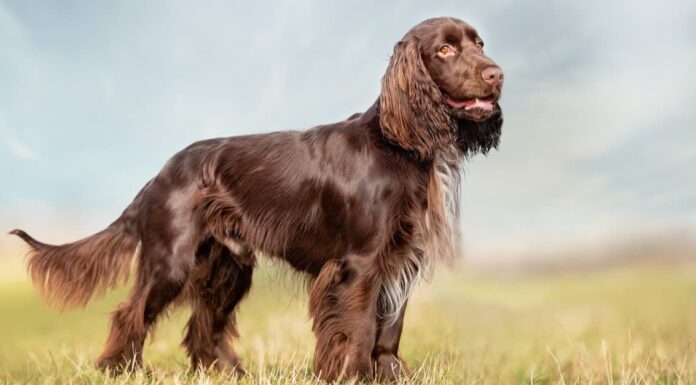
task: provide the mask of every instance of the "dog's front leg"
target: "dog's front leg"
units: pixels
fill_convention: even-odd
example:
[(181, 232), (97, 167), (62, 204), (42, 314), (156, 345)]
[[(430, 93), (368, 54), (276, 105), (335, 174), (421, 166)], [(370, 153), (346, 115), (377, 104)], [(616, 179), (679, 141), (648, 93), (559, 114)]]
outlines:
[(373, 258), (359, 255), (352, 255), (340, 260), (333, 260), (325, 264), (320, 273), (313, 281), (310, 292), (310, 312), (313, 318), (313, 331), (317, 339), (314, 360), (315, 373), (324, 380), (331, 381), (348, 378), (374, 378), (372, 354), (376, 338), (377, 299), (380, 286), (378, 268)]
[(377, 328), (376, 341), (372, 354), (375, 364), (375, 377), (380, 380), (392, 382), (398, 380), (401, 376), (410, 374), (410, 372), (407, 366), (400, 357), (398, 353), (400, 340), (403, 326), (406, 304), (404, 304), (397, 319), (392, 322), (385, 321), (379, 318), (376, 319)]

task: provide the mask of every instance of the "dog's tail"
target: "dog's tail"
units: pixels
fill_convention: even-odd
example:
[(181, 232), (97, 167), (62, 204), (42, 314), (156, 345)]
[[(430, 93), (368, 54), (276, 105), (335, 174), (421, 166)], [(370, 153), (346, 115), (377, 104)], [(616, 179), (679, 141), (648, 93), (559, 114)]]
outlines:
[(62, 245), (49, 245), (36, 240), (24, 231), (17, 229), (10, 232), (24, 240), (31, 248), (27, 256), (27, 270), (35, 286), (47, 301), (61, 310), (85, 305), (95, 295), (103, 295), (107, 289), (115, 287), (127, 281), (131, 268), (131, 262), (139, 243), (137, 231), (134, 201), (119, 218), (105, 229), (93, 235), (78, 241)]

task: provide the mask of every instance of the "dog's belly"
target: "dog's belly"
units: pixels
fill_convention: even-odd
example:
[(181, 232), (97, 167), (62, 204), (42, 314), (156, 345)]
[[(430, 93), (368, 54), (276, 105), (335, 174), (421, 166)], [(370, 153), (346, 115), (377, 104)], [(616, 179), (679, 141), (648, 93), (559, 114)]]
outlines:
[(318, 275), (321, 269), (327, 261), (336, 258), (329, 253), (323, 253), (317, 249), (316, 244), (311, 247), (302, 248), (298, 247), (293, 247), (284, 251), (282, 255), (275, 256), (285, 261), (295, 270), (300, 272), (307, 273), (314, 276)]
[(292, 210), (281, 213), (276, 210), (273, 221), (261, 221), (249, 218), (239, 231), (239, 240), (249, 248), (259, 253), (284, 260), (297, 270), (315, 275), (319, 272), (325, 263), (333, 259), (339, 259), (350, 253), (356, 254), (372, 252), (386, 239), (379, 231), (379, 215), (368, 216), (363, 209), (347, 209), (345, 205), (334, 202), (328, 207), (317, 207), (314, 215), (306, 216), (307, 210)]

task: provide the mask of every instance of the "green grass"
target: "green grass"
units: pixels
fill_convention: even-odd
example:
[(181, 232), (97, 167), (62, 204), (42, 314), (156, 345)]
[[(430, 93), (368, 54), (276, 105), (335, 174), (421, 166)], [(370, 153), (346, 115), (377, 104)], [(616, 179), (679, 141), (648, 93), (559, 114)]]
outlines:
[[(402, 355), (414, 371), (413, 377), (403, 383), (467, 384), (696, 384), (696, 267), (670, 267), (638, 267), (591, 273), (536, 277), (491, 277), (462, 272), (438, 273), (435, 282), (421, 285), (409, 305), (402, 344)], [(16, 384), (211, 384), (237, 381), (242, 384), (295, 384), (318, 383), (310, 371), (313, 342), (304, 296), (291, 277), (278, 279), (278, 273), (266, 268), (256, 273), (253, 294), (242, 304), (238, 317), (242, 338), (235, 345), (252, 375), (239, 380), (215, 374), (190, 373), (180, 344), (187, 311), (177, 311), (159, 324), (155, 338), (146, 344), (145, 359), (154, 372), (148, 377), (141, 373), (128, 377), (106, 378), (92, 367), (105, 338), (109, 311), (124, 297), (127, 289), (120, 290), (94, 302), (85, 309), (58, 314), (40, 301), (31, 286), (22, 279), (3, 278), (0, 287), (0, 383)]]

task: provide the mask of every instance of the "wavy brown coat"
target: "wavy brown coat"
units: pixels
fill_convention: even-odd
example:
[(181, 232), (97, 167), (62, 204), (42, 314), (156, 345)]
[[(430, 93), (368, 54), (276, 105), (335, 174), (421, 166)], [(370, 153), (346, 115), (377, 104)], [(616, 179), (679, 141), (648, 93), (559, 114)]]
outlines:
[[(309, 308), (317, 341), (314, 362), (316, 374), (327, 380), (353, 376), (394, 379), (407, 371), (398, 353), (406, 302), (415, 282), (427, 272), (435, 259), (452, 259), (458, 252), (458, 211), (459, 163), (467, 156), (497, 147), (502, 119), (497, 102), (501, 84), (491, 85), (481, 80), (481, 72), (496, 65), (482, 53), (475, 30), (456, 18), (429, 19), (413, 28), (396, 46), (382, 84), (380, 98), (366, 111), (339, 123), (319, 126), (303, 132), (283, 132), (208, 140), (195, 143), (174, 156), (114, 223), (104, 230), (81, 241), (58, 246), (43, 244), (20, 230), (13, 231), (31, 246), (27, 268), (37, 287), (52, 302), (60, 306), (84, 305), (92, 296), (123, 282), (129, 271), (132, 255), (137, 257), (136, 280), (129, 298), (114, 311), (107, 345), (98, 360), (98, 367), (116, 372), (141, 366), (144, 338), (162, 312), (177, 299), (188, 299), (194, 308), (183, 342), (194, 366), (225, 368), (243, 372), (230, 340), (237, 335), (234, 309), (250, 289), (257, 256), (261, 254), (284, 260), (296, 270), (310, 276)], [(481, 98), (495, 98), (493, 111), (468, 111), (448, 105), (447, 100)], [(448, 55), (438, 44), (449, 44), (459, 56)]]

